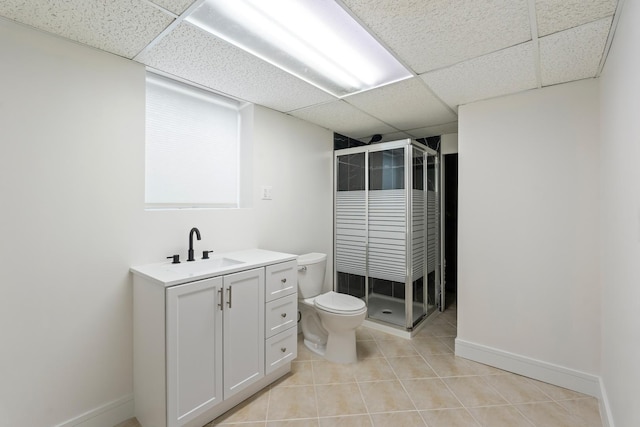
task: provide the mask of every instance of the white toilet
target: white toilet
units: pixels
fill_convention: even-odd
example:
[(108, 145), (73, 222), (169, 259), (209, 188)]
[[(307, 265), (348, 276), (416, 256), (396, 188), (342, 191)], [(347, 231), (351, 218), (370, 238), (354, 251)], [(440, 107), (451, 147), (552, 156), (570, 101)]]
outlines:
[(301, 313), (301, 327), (303, 332), (305, 346), (314, 352), (322, 356), (328, 361), (340, 363), (353, 363), (357, 362), (355, 329), (361, 325), (366, 315), (367, 309), (365, 303), (361, 299), (345, 294), (337, 293), (332, 291), (321, 294), (325, 276), (327, 254), (318, 253), (310, 253), (298, 256), (298, 293), (300, 300), (299, 306)]

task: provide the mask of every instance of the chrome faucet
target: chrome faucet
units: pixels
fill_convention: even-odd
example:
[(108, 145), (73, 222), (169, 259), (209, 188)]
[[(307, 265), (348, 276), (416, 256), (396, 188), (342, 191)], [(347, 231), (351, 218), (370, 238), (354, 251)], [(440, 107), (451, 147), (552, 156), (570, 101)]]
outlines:
[(201, 236), (199, 230), (195, 227), (190, 230), (189, 237), (189, 244), (188, 257), (187, 261), (195, 261), (194, 255), (193, 242), (193, 236), (195, 232), (197, 239), (197, 240), (201, 240)]

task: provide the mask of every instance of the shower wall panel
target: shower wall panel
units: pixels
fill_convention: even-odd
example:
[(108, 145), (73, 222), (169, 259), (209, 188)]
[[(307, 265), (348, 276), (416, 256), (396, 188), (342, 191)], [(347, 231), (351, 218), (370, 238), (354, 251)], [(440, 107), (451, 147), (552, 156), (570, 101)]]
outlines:
[(424, 276), (425, 260), (425, 202), (424, 191), (413, 189), (412, 194), (412, 254), (413, 276), (413, 280), (416, 280)]
[(438, 205), (435, 192), (430, 190), (427, 193), (427, 248), (427, 273), (435, 272), (438, 251), (437, 250), (438, 241), (437, 238), (437, 227), (436, 208)]
[(366, 277), (366, 195), (365, 191), (340, 191), (336, 193), (335, 220), (335, 236), (336, 242), (335, 261), (336, 271), (353, 274)]
[(369, 277), (383, 279), (398, 282), (404, 282), (406, 278), (406, 201), (405, 190), (401, 189), (393, 190), (373, 190), (369, 192), (369, 267), (368, 272)]

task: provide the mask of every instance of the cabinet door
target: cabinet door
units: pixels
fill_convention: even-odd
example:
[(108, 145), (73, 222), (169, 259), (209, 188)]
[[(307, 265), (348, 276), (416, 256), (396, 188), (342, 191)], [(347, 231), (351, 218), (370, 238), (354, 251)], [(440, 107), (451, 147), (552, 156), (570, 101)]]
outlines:
[(222, 278), (213, 278), (168, 288), (166, 294), (167, 396), (167, 426), (181, 426), (221, 402), (223, 397), (222, 356), (222, 312), (220, 308), (220, 292), (222, 288)]
[(264, 269), (261, 268), (224, 276), (224, 298), (225, 302), (223, 311), (224, 345), (224, 395), (225, 399), (231, 396), (264, 377)]

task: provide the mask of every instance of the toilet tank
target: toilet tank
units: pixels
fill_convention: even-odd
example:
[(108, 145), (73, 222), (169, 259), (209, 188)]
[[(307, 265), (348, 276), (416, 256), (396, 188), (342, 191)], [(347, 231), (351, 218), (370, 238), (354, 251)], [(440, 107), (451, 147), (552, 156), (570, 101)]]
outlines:
[(304, 299), (314, 297), (321, 294), (325, 276), (327, 255), (322, 253), (310, 253), (308, 254), (300, 255), (297, 260), (298, 264), (298, 285), (299, 297)]

